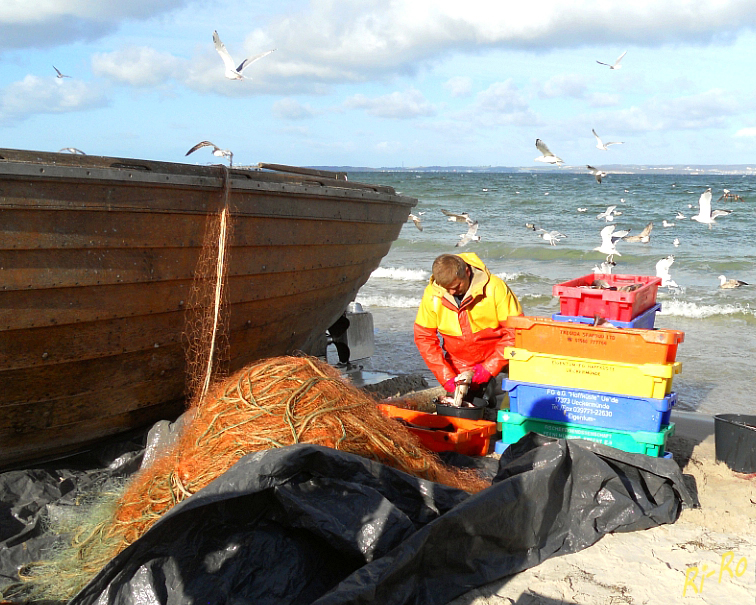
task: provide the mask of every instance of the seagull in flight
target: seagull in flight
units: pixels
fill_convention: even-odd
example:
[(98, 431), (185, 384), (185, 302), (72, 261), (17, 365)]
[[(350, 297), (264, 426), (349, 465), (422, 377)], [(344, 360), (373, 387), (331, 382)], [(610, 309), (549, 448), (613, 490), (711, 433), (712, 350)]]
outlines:
[(598, 214), (596, 218), (599, 219), (604, 218), (606, 222), (610, 222), (614, 220), (614, 212), (617, 206), (613, 205), (607, 207), (606, 211)]
[(567, 236), (555, 230), (549, 231), (545, 229), (541, 228), (536, 230), (539, 232), (544, 232), (539, 236), (553, 246), (556, 246), (556, 243), (560, 241), (561, 238), (566, 238)]
[(417, 228), (418, 230), (423, 231), (423, 228), (421, 224), (421, 219), (417, 215), (410, 213), (408, 216), (408, 222), (412, 221)]
[(599, 184), (602, 182), (602, 178), (608, 175), (608, 173), (596, 168), (586, 164), (587, 169), (593, 174)]
[(233, 158), (233, 153), (229, 150), (222, 149), (212, 143), (208, 141), (202, 141), (190, 149), (185, 155), (187, 156), (201, 148), (208, 146), (213, 148), (212, 153), (214, 156), (228, 158), (229, 160), (229, 166), (232, 166)]
[(596, 147), (601, 150), (608, 150), (608, 146), (618, 144), (624, 144), (624, 142), (606, 142), (605, 144), (596, 132), (595, 129), (591, 129), (593, 134), (597, 140)]
[(650, 239), (650, 234), (653, 228), (653, 222), (649, 222), (645, 227), (638, 235), (628, 236), (623, 239), (628, 242), (634, 242), (649, 243)]
[(58, 153), (68, 153), (82, 155), (86, 155), (84, 152), (76, 148), (72, 147), (65, 147), (61, 149), (60, 149)]
[(460, 234), (460, 241), (456, 243), (455, 247), (462, 247), (466, 245), (471, 241), (480, 241), (481, 237), (476, 234), (478, 229), (478, 221), (474, 221), (467, 219), (468, 228), (468, 232), (464, 234)]
[(732, 289), (747, 285), (750, 285), (744, 281), (733, 279), (727, 280), (724, 275), (719, 275), (718, 278), (720, 282), (719, 288), (724, 289)]
[(546, 145), (541, 139), (536, 139), (535, 145), (542, 155), (533, 160), (549, 164), (554, 164), (561, 165), (564, 163), (562, 159), (552, 153)]
[(441, 211), (444, 215), (448, 217), (447, 221), (454, 222), (469, 222), (470, 220), (468, 212), (458, 213), (452, 213), (447, 210), (443, 209)]
[(679, 287), (677, 283), (672, 280), (669, 270), (675, 259), (673, 255), (671, 255), (659, 260), (656, 264), (656, 276), (662, 278), (661, 286), (673, 288)]
[(623, 58), (627, 52), (628, 51), (624, 51), (615, 61), (614, 64), (612, 64), (604, 63), (600, 61), (595, 61), (599, 64), (609, 66), (610, 69), (618, 69), (622, 68), (620, 63)]
[(223, 61), (225, 66), (225, 77), (232, 80), (239, 80), (246, 79), (242, 73), (244, 69), (254, 62), (266, 56), (271, 53), (276, 49), (269, 50), (249, 58), (245, 59), (236, 67), (234, 61), (223, 43), (220, 39), (217, 31), (213, 31), (213, 41), (216, 49)]
[(733, 211), (720, 209), (712, 211), (711, 207), (712, 191), (710, 187), (699, 197), (699, 211), (697, 215), (690, 217), (691, 219), (704, 224), (708, 224), (710, 230), (715, 221), (716, 217), (725, 216), (731, 213)]
[(677, 211), (676, 214), (675, 218), (678, 220), (681, 220), (686, 219), (685, 214), (684, 216), (681, 212)]
[(602, 242), (600, 246), (593, 249), (607, 255), (606, 262), (613, 262), (614, 255), (621, 256), (621, 255), (616, 248), (615, 242), (618, 241), (629, 233), (626, 231), (620, 231), (615, 234), (615, 225), (608, 225), (602, 229), (600, 233)]
[(55, 69), (57, 75), (55, 76), (59, 79), (66, 78), (71, 78), (71, 76), (63, 74), (54, 66), (53, 65), (54, 71)]

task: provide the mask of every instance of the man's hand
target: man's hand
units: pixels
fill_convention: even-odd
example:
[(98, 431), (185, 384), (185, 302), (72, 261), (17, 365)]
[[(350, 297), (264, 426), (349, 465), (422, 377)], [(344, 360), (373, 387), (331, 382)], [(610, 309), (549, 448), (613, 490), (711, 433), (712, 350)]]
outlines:
[(472, 379), (472, 384), (476, 385), (480, 385), (485, 384), (490, 380), (492, 376), (490, 372), (481, 364), (476, 364), (473, 368), (474, 371)]

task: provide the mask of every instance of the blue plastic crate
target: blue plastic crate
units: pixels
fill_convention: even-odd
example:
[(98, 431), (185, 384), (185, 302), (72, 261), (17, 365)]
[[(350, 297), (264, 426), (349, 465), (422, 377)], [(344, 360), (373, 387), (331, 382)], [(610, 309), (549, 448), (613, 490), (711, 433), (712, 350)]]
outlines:
[(532, 418), (628, 431), (646, 431), (657, 432), (670, 421), (671, 409), (676, 403), (677, 395), (674, 391), (663, 398), (650, 398), (621, 395), (613, 393), (537, 384), (508, 380), (504, 380), (503, 389), (509, 394), (509, 411)]
[[(618, 328), (629, 328), (652, 329), (654, 328), (656, 313), (661, 310), (661, 303), (657, 303), (630, 321), (606, 320), (612, 325)], [(595, 320), (595, 317), (579, 316), (571, 316), (556, 314), (552, 314), (552, 319), (556, 321), (560, 321), (593, 325)]]

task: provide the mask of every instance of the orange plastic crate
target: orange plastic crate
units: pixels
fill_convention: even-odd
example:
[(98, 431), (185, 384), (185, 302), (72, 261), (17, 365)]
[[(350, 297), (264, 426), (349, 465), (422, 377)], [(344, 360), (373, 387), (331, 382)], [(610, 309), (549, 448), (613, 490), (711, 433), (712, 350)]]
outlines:
[[(597, 315), (609, 320), (630, 321), (655, 304), (657, 291), (662, 278), (649, 276), (602, 274), (591, 274), (553, 286), (553, 295), (560, 297), (560, 315), (591, 317)], [(636, 290), (626, 291), (592, 288), (590, 286), (597, 278), (605, 281), (612, 287), (621, 287), (641, 284)]]
[(541, 353), (641, 364), (648, 363), (659, 364), (674, 363), (678, 346), (684, 339), (684, 332), (675, 330), (623, 328), (614, 328), (556, 321), (548, 318), (519, 316), (507, 318), (507, 327), (515, 329), (515, 347)]
[[(418, 437), (423, 445), (434, 452), (452, 451), (471, 456), (485, 456), (490, 448), (491, 438), (497, 431), (496, 422), (481, 420), (474, 420), (444, 416), (400, 408), (387, 404), (377, 404), (380, 411), (385, 415), (396, 420), (404, 421), (408, 426), (409, 430)], [(447, 427), (451, 430), (440, 430)]]

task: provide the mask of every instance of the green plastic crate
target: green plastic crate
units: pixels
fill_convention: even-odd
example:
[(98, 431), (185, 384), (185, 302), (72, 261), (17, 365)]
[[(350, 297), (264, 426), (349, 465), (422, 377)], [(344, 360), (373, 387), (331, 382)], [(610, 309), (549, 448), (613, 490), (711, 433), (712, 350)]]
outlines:
[(667, 438), (675, 432), (675, 423), (663, 426), (659, 432), (637, 431), (624, 431), (616, 429), (607, 429), (566, 422), (558, 422), (527, 417), (505, 410), (500, 410), (497, 415), (502, 434), (501, 441), (505, 443), (515, 443), (529, 432), (534, 432), (544, 436), (562, 439), (583, 439), (596, 442), (628, 452), (644, 454), (649, 456), (658, 457), (664, 455)]

